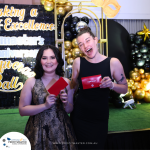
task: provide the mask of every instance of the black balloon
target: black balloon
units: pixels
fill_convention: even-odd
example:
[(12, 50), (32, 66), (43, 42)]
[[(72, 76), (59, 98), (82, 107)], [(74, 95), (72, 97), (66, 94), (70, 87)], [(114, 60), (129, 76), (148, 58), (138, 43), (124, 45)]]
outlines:
[(141, 67), (144, 66), (145, 62), (145, 59), (141, 58), (138, 58), (136, 61), (136, 65), (137, 67)]
[(148, 46), (146, 44), (142, 44), (140, 48), (140, 52), (143, 53), (147, 53), (148, 51)]
[(57, 26), (60, 30), (61, 29), (62, 21), (57, 21)]
[(67, 17), (65, 21), (68, 21), (70, 24), (72, 21), (72, 15), (71, 15)]
[(79, 21), (75, 19), (71, 21), (73, 22), (72, 23), (75, 28), (76, 25)]
[(80, 21), (80, 18), (76, 16), (75, 15), (72, 19), (72, 21), (75, 20)]
[(135, 34), (129, 34), (129, 40), (132, 44), (133, 43), (135, 38)]
[(57, 17), (57, 21), (62, 21), (63, 20), (63, 16), (60, 14), (58, 14)]
[(135, 35), (135, 39), (134, 40), (136, 44), (142, 44), (143, 42), (143, 36), (139, 35)]
[(58, 39), (61, 39), (61, 30), (59, 28), (57, 31)]
[(77, 37), (77, 33), (73, 33), (73, 39)]
[(135, 44), (133, 43), (132, 42), (131, 47), (130, 49), (134, 49), (135, 48)]
[(136, 62), (132, 62), (132, 68), (136, 68), (137, 67)]
[(144, 68), (145, 72), (149, 72), (150, 70), (150, 63), (148, 62), (146, 62), (144, 66)]
[(89, 18), (85, 16), (81, 18), (81, 21), (84, 21), (87, 25), (89, 22)]
[(150, 44), (150, 37), (148, 38), (147, 36), (145, 43), (146, 41), (146, 44)]
[(132, 61), (135, 60), (136, 56), (135, 54), (135, 50), (131, 50), (131, 59)]
[(136, 57), (138, 58), (142, 58), (142, 53), (138, 52), (137, 54), (136, 52)]
[(135, 48), (135, 54), (139, 53), (139, 49)]
[(70, 30), (70, 24), (67, 20), (64, 24), (64, 30)]
[(70, 27), (71, 28), (75, 27), (74, 26), (71, 22)]
[(61, 47), (63, 45), (60, 43), (58, 43), (58, 47)]
[(73, 39), (72, 34), (70, 31), (66, 31), (64, 34), (65, 41), (66, 40), (72, 41), (72, 37)]
[(148, 56), (146, 53), (143, 53), (142, 56), (143, 59), (144, 57), (145, 61)]
[(150, 63), (150, 58), (146, 58), (145, 61), (145, 63)]
[(71, 27), (71, 31), (72, 33), (76, 33), (76, 30), (74, 26), (72, 29)]

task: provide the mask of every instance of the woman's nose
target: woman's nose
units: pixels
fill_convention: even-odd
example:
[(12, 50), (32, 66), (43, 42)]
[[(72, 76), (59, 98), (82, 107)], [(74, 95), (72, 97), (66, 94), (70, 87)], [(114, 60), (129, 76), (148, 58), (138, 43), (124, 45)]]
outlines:
[(51, 59), (47, 59), (47, 63), (51, 63)]

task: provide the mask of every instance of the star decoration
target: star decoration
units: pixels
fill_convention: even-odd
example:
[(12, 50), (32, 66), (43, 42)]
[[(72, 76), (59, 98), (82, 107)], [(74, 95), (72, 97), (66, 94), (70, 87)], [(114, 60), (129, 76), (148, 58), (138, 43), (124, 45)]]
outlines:
[(144, 26), (144, 29), (136, 34), (141, 35), (145, 35), (144, 38), (144, 42), (148, 36), (149, 39), (150, 30), (149, 32), (149, 29), (146, 27), (145, 22), (143, 26)]

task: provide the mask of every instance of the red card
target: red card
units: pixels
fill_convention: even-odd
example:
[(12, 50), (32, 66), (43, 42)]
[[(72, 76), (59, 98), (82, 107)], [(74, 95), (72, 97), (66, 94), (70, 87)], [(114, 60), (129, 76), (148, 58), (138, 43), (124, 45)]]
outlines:
[(48, 90), (49, 93), (52, 94), (56, 95), (57, 96), (60, 92), (60, 90), (64, 89), (68, 84), (63, 78), (62, 76), (61, 78), (58, 78), (60, 79), (56, 81)]
[(82, 77), (81, 80), (82, 81), (83, 89), (87, 89), (99, 87), (100, 83), (101, 83), (102, 77), (101, 75), (93, 75), (95, 76)]

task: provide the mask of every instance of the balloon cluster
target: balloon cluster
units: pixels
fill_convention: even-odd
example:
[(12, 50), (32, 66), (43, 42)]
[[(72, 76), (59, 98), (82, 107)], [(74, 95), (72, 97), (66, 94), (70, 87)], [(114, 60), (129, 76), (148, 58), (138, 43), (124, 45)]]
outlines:
[[(89, 21), (88, 17), (84, 16), (85, 17), (80, 18), (76, 16), (72, 17), (72, 15), (68, 16), (65, 20), (64, 25), (64, 39), (68, 41), (68, 40), (71, 41), (75, 38), (76, 38), (77, 34), (80, 30), (82, 28), (86, 26), (88, 26)], [(62, 38), (61, 37), (61, 28), (63, 20), (65, 16), (66, 15), (64, 15), (60, 13), (61, 14), (57, 14), (57, 23), (58, 39)]]
[(78, 57), (83, 56), (83, 55), (82, 51), (78, 48), (78, 46), (76, 38), (74, 38), (71, 43), (71, 41), (66, 41), (64, 42), (65, 54), (65, 60), (66, 60), (68, 65), (72, 65), (73, 64), (73, 60)]
[(150, 70), (150, 39), (148, 36), (146, 40), (144, 40), (144, 35), (139, 35), (137, 34), (141, 32), (137, 32), (136, 34), (130, 34), (129, 39), (131, 43), (131, 50), (130, 54), (132, 63), (132, 69), (135, 68), (141, 69), (139, 68), (141, 68), (145, 70), (145, 72), (149, 72)]
[(127, 99), (134, 98), (138, 103), (139, 101), (140, 100), (144, 100), (146, 102), (150, 103), (150, 72), (145, 72), (145, 70), (141, 68), (142, 69), (135, 68), (134, 69), (130, 71), (129, 75), (130, 79), (127, 79), (128, 89), (128, 91), (123, 98)]
[(40, 0), (41, 4), (44, 5), (44, 9), (47, 11), (52, 11), (54, 8), (54, 4), (55, 0)]
[[(58, 36), (57, 34), (58, 39), (61, 39), (61, 30), (62, 24), (63, 22), (64, 20), (64, 42), (65, 55), (65, 59), (67, 63), (67, 69), (66, 67), (67, 75), (67, 76), (69, 79), (72, 73), (72, 66), (74, 59), (78, 57), (83, 56), (83, 54), (80, 50), (78, 46), (76, 37), (77, 37), (78, 32), (80, 32), (80, 29), (86, 26), (88, 26), (89, 20), (89, 18), (85, 16), (84, 16), (80, 18), (77, 16), (72, 16), (72, 14), (68, 16), (65, 20), (65, 22), (64, 19), (67, 13), (72, 10), (72, 6), (71, 3), (67, 2), (66, 4), (65, 2), (65, 6), (63, 5), (58, 6), (56, 11), (57, 13), (57, 30)], [(58, 44), (60, 51), (61, 49), (61, 44)]]

